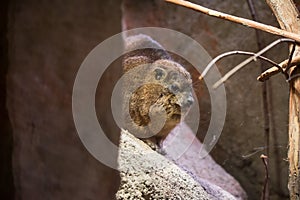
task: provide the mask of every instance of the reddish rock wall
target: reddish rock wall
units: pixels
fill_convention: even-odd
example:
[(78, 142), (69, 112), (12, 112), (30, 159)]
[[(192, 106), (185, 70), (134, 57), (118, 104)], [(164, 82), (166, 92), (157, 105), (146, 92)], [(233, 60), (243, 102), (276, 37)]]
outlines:
[[(121, 20), (120, 1), (85, 1), (81, 0), (61, 1), (44, 1), (27, 0), (11, 2), (11, 9), (9, 15), (9, 63), (7, 89), (7, 98), (9, 115), (12, 122), (14, 142), (13, 163), (14, 181), (17, 199), (113, 199), (119, 185), (119, 177), (118, 172), (106, 167), (91, 156), (80, 141), (75, 129), (72, 114), (72, 103), (71, 99), (74, 80), (78, 69), (83, 60), (94, 47), (107, 38), (121, 30)], [(100, 84), (105, 84), (106, 87), (99, 88), (97, 99), (101, 106), (98, 111), (105, 129), (111, 133), (110, 137), (117, 143), (119, 131), (111, 122), (108, 111), (110, 102), (103, 98), (110, 95), (112, 84), (116, 75), (121, 73), (119, 63), (115, 63), (102, 79)]]

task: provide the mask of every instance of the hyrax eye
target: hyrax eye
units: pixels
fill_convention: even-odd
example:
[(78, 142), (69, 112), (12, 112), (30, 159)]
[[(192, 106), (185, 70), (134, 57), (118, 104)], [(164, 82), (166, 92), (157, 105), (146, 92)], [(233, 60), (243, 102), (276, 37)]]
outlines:
[(158, 68), (154, 70), (155, 74), (155, 79), (158, 80), (162, 79), (163, 76), (164, 78), (165, 73), (163, 69), (159, 68)]
[(175, 93), (179, 92), (180, 89), (178, 85), (174, 84), (172, 84), (170, 88), (171, 90), (171, 92)]

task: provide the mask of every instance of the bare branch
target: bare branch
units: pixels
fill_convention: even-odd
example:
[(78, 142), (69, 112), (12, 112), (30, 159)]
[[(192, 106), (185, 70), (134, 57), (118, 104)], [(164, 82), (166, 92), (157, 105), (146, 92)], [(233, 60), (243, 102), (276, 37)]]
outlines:
[(289, 70), (291, 67), (291, 63), (293, 56), (295, 52), (296, 47), (296, 43), (294, 43), (292, 47), (292, 49), (290, 53), (288, 63), (285, 71)]
[[(258, 81), (263, 81), (261, 82), (268, 80), (270, 77), (275, 75), (281, 72), (278, 68), (277, 66), (273, 66), (264, 72), (258, 77), (257, 78)], [(295, 57), (291, 60), (290, 66), (300, 65), (300, 55)], [(285, 73), (286, 75), (288, 63), (289, 59), (285, 60), (279, 64)], [(287, 77), (286, 77), (287, 79), (289, 78)]]
[[(256, 54), (252, 52), (240, 51), (231, 51), (222, 54), (213, 59), (207, 66), (204, 70), (200, 77), (199, 76), (199, 80), (201, 80), (205, 77), (208, 72), (213, 66), (214, 64), (223, 58), (228, 56), (235, 55), (246, 55), (255, 56)], [(280, 71), (281, 67), (275, 62), (265, 57), (259, 55), (257, 58), (261, 59), (272, 64), (272, 65), (277, 66)]]
[(269, 198), (269, 192), (268, 188), (269, 182), (269, 178), (268, 163), (268, 157), (262, 154), (260, 157), (262, 159), (265, 169), (265, 174), (264, 185), (263, 189), (262, 198), (260, 199), (264, 200), (268, 200)]
[[(290, 39), (284, 38), (281, 39), (279, 39), (273, 42), (263, 49), (258, 52), (253, 56), (245, 60), (239, 64), (222, 77), (220, 80), (215, 83), (213, 87), (216, 88), (218, 87), (239, 70), (248, 64), (252, 61), (257, 59), (257, 57), (263, 54), (274, 47), (275, 46), (280, 43), (285, 42), (293, 43), (295, 41)], [(283, 73), (282, 69), (281, 70)]]
[(290, 82), (295, 79), (300, 77), (300, 74), (296, 74), (291, 76), (290, 76), (288, 80), (287, 78), (287, 82)]
[(272, 34), (277, 35), (295, 40), (295, 41), (300, 42), (300, 35), (287, 31), (268, 25), (243, 18), (216, 11), (184, 0), (164, 0), (167, 2), (173, 3), (179, 5), (198, 11), (211, 16), (223, 19), (243, 25), (252, 28), (258, 29)]
[(276, 67), (272, 67), (268, 69), (259, 76), (258, 75), (257, 80), (263, 82), (267, 80), (271, 77), (279, 73), (281, 71)]

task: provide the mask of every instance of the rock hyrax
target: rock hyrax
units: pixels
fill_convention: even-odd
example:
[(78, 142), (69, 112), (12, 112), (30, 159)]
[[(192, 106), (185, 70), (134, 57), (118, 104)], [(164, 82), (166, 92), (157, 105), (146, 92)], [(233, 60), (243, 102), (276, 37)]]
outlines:
[(178, 63), (172, 60), (167, 52), (163, 49), (161, 45), (148, 36), (144, 35), (136, 35), (125, 38), (125, 47), (127, 51), (131, 51), (125, 56), (123, 63), (125, 73), (129, 73), (128, 78), (124, 82), (124, 102), (123, 111), (126, 129), (137, 137), (145, 141), (149, 144), (149, 141), (158, 145), (165, 139), (168, 134), (178, 123), (184, 119), (194, 101), (192, 93), (192, 82), (190, 74)]

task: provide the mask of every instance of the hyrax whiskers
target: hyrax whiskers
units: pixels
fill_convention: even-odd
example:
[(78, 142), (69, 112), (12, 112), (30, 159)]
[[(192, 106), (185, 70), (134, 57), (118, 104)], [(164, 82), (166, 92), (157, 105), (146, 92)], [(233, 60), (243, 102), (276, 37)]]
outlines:
[(164, 50), (160, 44), (148, 36), (140, 34), (141, 35), (130, 36), (125, 39), (125, 48), (128, 52), (123, 61), (123, 64), (125, 73), (129, 73), (128, 77), (124, 80), (124, 101), (123, 110), (125, 125), (125, 129), (144, 141), (149, 144), (160, 145), (174, 127), (184, 119), (194, 101), (192, 94), (192, 82), (190, 74), (178, 63), (171, 60), (170, 55)]

